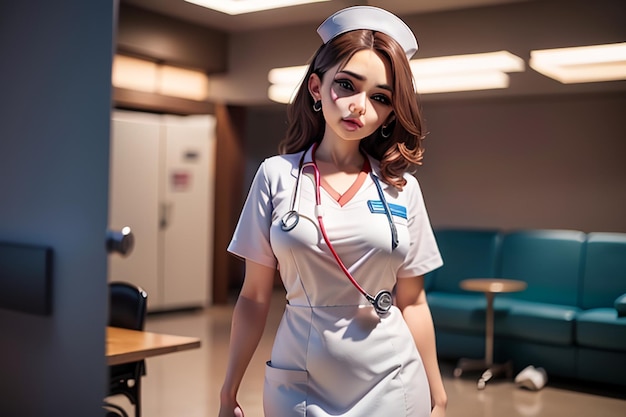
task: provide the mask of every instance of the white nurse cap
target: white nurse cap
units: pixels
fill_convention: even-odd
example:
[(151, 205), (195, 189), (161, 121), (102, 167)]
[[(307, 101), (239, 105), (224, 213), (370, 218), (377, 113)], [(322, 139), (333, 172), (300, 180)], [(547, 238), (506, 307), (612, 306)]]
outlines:
[(317, 32), (325, 44), (339, 35), (352, 30), (370, 30), (382, 32), (390, 36), (400, 44), (409, 60), (414, 55), (418, 48), (418, 44), (412, 31), (403, 21), (393, 14), (380, 8), (369, 6), (354, 6), (339, 11), (330, 16), (318, 27)]

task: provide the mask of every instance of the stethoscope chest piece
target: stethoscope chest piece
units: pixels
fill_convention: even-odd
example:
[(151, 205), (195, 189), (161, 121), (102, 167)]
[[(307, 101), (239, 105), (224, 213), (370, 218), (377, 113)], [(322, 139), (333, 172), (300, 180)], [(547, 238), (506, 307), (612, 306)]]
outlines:
[(387, 290), (381, 290), (376, 296), (373, 300), (370, 300), (372, 303), (375, 309), (378, 314), (384, 314), (388, 312), (393, 304), (393, 298), (391, 292)]
[(290, 210), (282, 217), (281, 222), (281, 229), (284, 231), (290, 231), (295, 228), (299, 221), (299, 216), (298, 212), (294, 210)]

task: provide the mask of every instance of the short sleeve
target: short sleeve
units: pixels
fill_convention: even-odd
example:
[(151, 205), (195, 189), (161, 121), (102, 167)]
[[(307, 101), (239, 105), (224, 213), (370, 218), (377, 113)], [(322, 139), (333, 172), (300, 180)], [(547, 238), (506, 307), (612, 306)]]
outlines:
[(262, 162), (255, 175), (233, 236), (227, 250), (235, 255), (269, 267), (276, 267), (277, 262), (270, 244), (270, 230), (273, 208), (270, 187), (265, 168), (266, 162)]
[(423, 275), (442, 266), (443, 261), (438, 248), (426, 208), (421, 190), (417, 181), (413, 176), (406, 175), (408, 183), (403, 192), (409, 193), (407, 197), (408, 209), (408, 227), (410, 238), (410, 246), (404, 261), (397, 273), (398, 278), (405, 278)]

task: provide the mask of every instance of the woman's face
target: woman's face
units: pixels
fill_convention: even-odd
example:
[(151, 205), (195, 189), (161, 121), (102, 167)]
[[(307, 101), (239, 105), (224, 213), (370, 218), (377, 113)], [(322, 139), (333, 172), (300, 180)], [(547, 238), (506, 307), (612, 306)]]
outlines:
[(393, 110), (392, 105), (392, 88), (393, 80), (390, 65), (375, 52), (370, 50), (363, 50), (354, 54), (350, 60), (341, 68), (337, 65), (326, 72), (321, 83), (317, 75), (313, 74), (310, 81), (310, 89), (316, 100), (322, 98), (322, 109), (327, 126), (326, 134), (330, 133), (328, 129), (340, 138), (347, 140), (359, 140), (370, 135), (384, 123), (390, 121), (390, 115)]

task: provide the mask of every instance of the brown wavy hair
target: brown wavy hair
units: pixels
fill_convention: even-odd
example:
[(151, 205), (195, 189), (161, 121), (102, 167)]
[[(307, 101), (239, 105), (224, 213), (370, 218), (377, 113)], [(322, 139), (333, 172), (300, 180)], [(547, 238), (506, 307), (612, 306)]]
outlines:
[(412, 173), (422, 162), (424, 150), (422, 144), (424, 139), (422, 113), (414, 87), (412, 74), (407, 58), (399, 44), (392, 38), (384, 33), (368, 30), (354, 30), (339, 36), (320, 47), (310, 60), (309, 67), (292, 103), (288, 106), (288, 129), (285, 137), (278, 147), (281, 154), (293, 153), (308, 149), (313, 143), (322, 141), (325, 128), (325, 122), (322, 112), (313, 111), (313, 100), (308, 90), (308, 80), (313, 73), (317, 74), (321, 80), (328, 70), (339, 63), (342, 68), (356, 52), (363, 50), (373, 50), (386, 59), (390, 64), (393, 81), (392, 107), (395, 118), (388, 128), (392, 130), (391, 136), (387, 138), (382, 137), (380, 129), (360, 141), (361, 149), (379, 161), (383, 180), (401, 191), (406, 182), (402, 175), (406, 172)]

